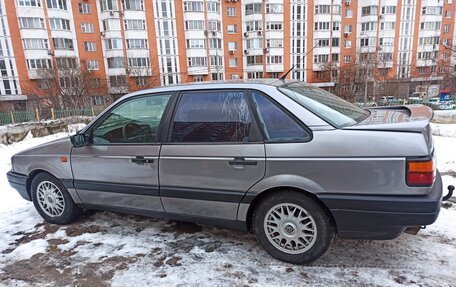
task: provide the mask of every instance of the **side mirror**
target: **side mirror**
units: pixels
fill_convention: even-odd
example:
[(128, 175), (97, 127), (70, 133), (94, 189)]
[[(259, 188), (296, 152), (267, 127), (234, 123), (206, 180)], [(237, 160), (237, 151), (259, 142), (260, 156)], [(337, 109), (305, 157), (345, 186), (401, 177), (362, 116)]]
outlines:
[(74, 148), (85, 146), (88, 145), (89, 142), (88, 137), (87, 135), (82, 133), (83, 134), (76, 134), (70, 137), (71, 142)]

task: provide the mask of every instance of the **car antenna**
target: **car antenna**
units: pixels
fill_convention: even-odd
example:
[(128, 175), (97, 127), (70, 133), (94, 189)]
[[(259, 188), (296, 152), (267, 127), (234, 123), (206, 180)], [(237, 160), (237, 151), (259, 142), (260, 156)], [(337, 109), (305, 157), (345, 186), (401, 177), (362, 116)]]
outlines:
[(286, 73), (279, 78), (279, 80), (284, 81), (285, 81), (286, 76), (295, 68), (298, 63), (299, 63), (319, 45), (318, 41), (312, 48), (297, 61), (297, 63), (292, 66)]

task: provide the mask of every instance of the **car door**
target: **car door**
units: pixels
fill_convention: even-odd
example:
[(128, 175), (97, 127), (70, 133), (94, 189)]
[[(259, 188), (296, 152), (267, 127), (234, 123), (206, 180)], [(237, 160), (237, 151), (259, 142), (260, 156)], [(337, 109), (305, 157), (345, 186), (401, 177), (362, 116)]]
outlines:
[(85, 206), (109, 206), (118, 208), (135, 209), (154, 212), (164, 212), (160, 201), (159, 192), (158, 169), (158, 158), (160, 150), (159, 134), (161, 127), (162, 118), (171, 100), (172, 94), (153, 94), (130, 98), (116, 106), (102, 116), (90, 129), (90, 145), (72, 149), (71, 160), (75, 187), (80, 198)]
[(184, 91), (180, 96), (168, 129), (168, 136), (167, 141), (163, 143), (159, 159), (160, 193), (165, 212), (170, 215), (180, 215), (229, 220), (235, 220), (239, 204), (248, 189), (261, 179), (265, 173), (265, 149), (259, 131), (248, 103), (246, 93), (238, 90), (213, 90), (209, 91)]

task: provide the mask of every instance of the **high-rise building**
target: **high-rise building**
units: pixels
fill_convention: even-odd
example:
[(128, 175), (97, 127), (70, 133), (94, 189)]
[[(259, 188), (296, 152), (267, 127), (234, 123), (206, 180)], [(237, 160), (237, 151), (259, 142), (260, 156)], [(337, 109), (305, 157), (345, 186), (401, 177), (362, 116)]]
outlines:
[[(96, 84), (106, 83), (106, 91), (93, 96), (92, 104), (106, 104), (107, 95), (120, 95), (132, 90), (152, 86), (201, 81), (240, 79), (277, 78), (294, 66), (296, 67), (286, 78), (309, 82), (332, 90), (345, 81), (354, 81), (347, 76), (351, 70), (357, 79), (366, 78), (365, 93), (382, 88), (380, 83), (374, 83), (374, 74), (390, 81), (440, 81), (444, 75), (453, 71), (455, 58), (450, 48), (453, 44), (456, 4), (451, 0), (225, 0), (3, 0), (0, 3), (0, 104), (6, 109), (25, 108), (25, 100), (49, 96), (53, 93), (48, 80), (52, 77), (60, 87), (70, 90), (81, 83), (71, 77), (70, 69), (83, 69)], [(362, 94), (360, 84), (355, 92)]]

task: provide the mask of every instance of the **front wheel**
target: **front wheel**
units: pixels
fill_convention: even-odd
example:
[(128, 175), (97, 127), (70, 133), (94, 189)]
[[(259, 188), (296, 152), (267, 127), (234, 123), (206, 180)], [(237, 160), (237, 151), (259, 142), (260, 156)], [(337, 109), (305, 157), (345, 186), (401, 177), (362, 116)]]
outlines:
[(55, 224), (67, 224), (72, 222), (79, 218), (83, 210), (77, 206), (60, 180), (45, 172), (37, 174), (32, 180), (31, 185), (31, 195), (34, 205), (38, 212), (47, 222)]
[(316, 200), (300, 192), (292, 191), (280, 191), (272, 194), (264, 199), (259, 205), (254, 213), (253, 224), (254, 229), (257, 239), (267, 252), (277, 259), (294, 264), (302, 264), (312, 262), (321, 256), (327, 251), (334, 236), (334, 229), (330, 216), (320, 205)]

